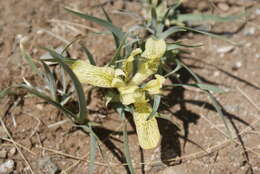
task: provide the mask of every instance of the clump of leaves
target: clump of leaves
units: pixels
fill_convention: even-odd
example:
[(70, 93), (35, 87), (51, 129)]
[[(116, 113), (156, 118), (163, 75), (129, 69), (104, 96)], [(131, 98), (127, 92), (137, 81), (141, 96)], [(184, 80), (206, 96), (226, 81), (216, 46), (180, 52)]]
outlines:
[[(150, 7), (151, 19), (140, 25), (151, 34), (145, 38), (140, 38), (132, 32), (136, 29), (132, 27), (129, 31), (124, 32), (118, 27), (113, 24), (107, 13), (103, 10), (107, 20), (98, 18), (69, 9), (66, 10), (85, 19), (96, 23), (108, 29), (114, 35), (116, 49), (114, 55), (108, 63), (103, 67), (97, 66), (92, 54), (84, 47), (89, 60), (77, 60), (70, 57), (68, 55), (64, 56), (65, 49), (60, 53), (52, 49), (43, 48), (50, 53), (50, 58), (39, 61), (43, 64), (44, 71), (39, 71), (36, 66), (32, 57), (26, 52), (21, 42), (21, 49), (23, 56), (31, 66), (36, 73), (46, 81), (47, 90), (34, 86), (26, 80), (21, 84), (14, 87), (25, 88), (31, 93), (54, 105), (73, 121), (86, 131), (90, 133), (91, 139), (89, 173), (93, 173), (94, 169), (94, 162), (99, 138), (92, 129), (95, 124), (89, 121), (87, 116), (86, 101), (85, 95), (81, 84), (86, 84), (105, 89), (106, 97), (106, 103), (116, 110), (120, 115), (122, 120), (125, 120), (125, 112), (131, 113), (136, 127), (139, 144), (143, 149), (148, 149), (155, 148), (160, 141), (160, 133), (156, 118), (161, 116), (158, 110), (163, 95), (162, 91), (166, 80), (169, 76), (174, 75), (183, 67), (193, 76), (197, 83), (193, 84), (173, 84), (167, 85), (167, 87), (184, 86), (186, 85), (199, 88), (207, 93), (210, 99), (226, 125), (221, 109), (213, 96), (210, 92), (221, 92), (222, 90), (214, 86), (203, 83), (195, 73), (179, 60), (177, 55), (181, 48), (190, 47), (179, 42), (170, 43), (167, 38), (181, 31), (185, 31), (190, 28), (180, 26), (173, 26), (168, 29), (162, 21), (167, 18), (170, 13), (169, 8), (162, 16), (159, 11)], [(68, 84), (64, 72), (68, 73), (78, 97), (79, 105), (79, 113), (75, 113), (68, 109), (65, 105), (70, 99), (73, 91), (68, 89)], [(124, 150), (129, 169), (131, 173), (135, 173), (131, 161), (128, 144), (128, 139), (126, 129), (124, 129)], [(48, 66), (46, 62), (55, 62), (61, 68), (62, 79), (60, 83), (62, 84), (62, 89), (58, 89), (55, 71)], [(173, 69), (169, 69), (168, 65), (174, 62), (177, 66)], [(8, 93), (10, 89), (0, 92), (0, 97)], [(149, 1), (153, 6), (157, 6), (159, 1)], [(176, 4), (171, 10), (175, 10), (180, 4)], [(64, 47), (68, 48), (72, 43)], [(215, 34), (210, 36), (218, 37)]]

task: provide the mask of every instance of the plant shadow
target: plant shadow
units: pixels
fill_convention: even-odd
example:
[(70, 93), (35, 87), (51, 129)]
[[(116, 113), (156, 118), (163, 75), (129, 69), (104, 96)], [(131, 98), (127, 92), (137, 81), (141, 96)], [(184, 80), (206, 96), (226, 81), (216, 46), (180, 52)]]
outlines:
[[(176, 165), (173, 163), (169, 163), (174, 157), (179, 156), (185, 151), (185, 146), (187, 142), (191, 143), (204, 150), (200, 145), (195, 142), (189, 139), (189, 130), (191, 124), (196, 124), (200, 118), (200, 114), (192, 112), (189, 108), (193, 106), (197, 106), (210, 111), (217, 112), (213, 104), (204, 101), (196, 100), (189, 100), (185, 99), (185, 87), (179, 86), (171, 89), (168, 95), (163, 98), (161, 107), (159, 111), (171, 113), (170, 114), (171, 117), (175, 117), (177, 120), (181, 121), (183, 130), (184, 132), (182, 136), (179, 132), (179, 128), (169, 121), (160, 121), (163, 119), (158, 119), (160, 130), (162, 135), (161, 150), (161, 160), (167, 165)], [(242, 123), (243, 125), (250, 126), (250, 124), (245, 121), (237, 116), (229, 112), (219, 103), (217, 103), (221, 109), (223, 115), (227, 121), (229, 121), (237, 136), (239, 141), (244, 150), (244, 143), (240, 135), (237, 127), (236, 122)], [(169, 78), (172, 84), (188, 84), (193, 78), (189, 71), (183, 68), (178, 71), (179, 77), (174, 76), (170, 76)], [(229, 73), (223, 73), (225, 74), (241, 83), (245, 84), (256, 89), (259, 89), (259, 87), (255, 86), (249, 82), (234, 75), (230, 75)], [(205, 78), (199, 76), (203, 83), (214, 85), (220, 85), (210, 81)], [(179, 109), (175, 111), (169, 109), (176, 105), (179, 105)], [(200, 68), (195, 66), (186, 64), (188, 67), (193, 69)], [(246, 150), (244, 152), (248, 162), (249, 160)], [(181, 148), (180, 141), (183, 138), (183, 145)], [(173, 70), (177, 65), (172, 65)], [(220, 68), (216, 68), (219, 70), (225, 71)], [(186, 105), (189, 104), (189, 107)]]

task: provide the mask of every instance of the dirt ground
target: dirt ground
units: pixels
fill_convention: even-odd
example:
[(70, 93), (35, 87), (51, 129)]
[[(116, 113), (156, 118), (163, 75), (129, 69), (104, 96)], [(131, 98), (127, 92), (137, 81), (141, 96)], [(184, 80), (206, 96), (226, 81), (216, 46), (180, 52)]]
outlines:
[[(189, 49), (190, 53), (182, 60), (188, 65), (206, 82), (226, 89), (226, 93), (214, 94), (222, 106), (224, 114), (230, 121), (230, 128), (234, 136), (239, 135), (233, 142), (223, 135), (225, 128), (222, 120), (215, 111), (204, 93), (192, 88), (174, 88), (165, 99), (170, 107), (166, 109), (162, 107), (160, 111), (170, 116), (175, 125), (165, 120), (158, 120), (162, 137), (161, 144), (154, 150), (141, 150), (137, 143), (136, 133), (129, 133), (129, 141), (130, 151), (137, 174), (205, 174), (260, 174), (260, 69), (260, 2), (255, 0), (219, 0), (201, 1), (197, 0), (184, 3), (186, 7), (195, 10), (210, 12), (214, 6), (214, 13), (223, 16), (236, 13), (246, 8), (252, 12), (245, 18), (229, 23), (211, 23), (212, 31), (227, 37), (242, 46), (233, 46), (226, 42), (197, 34), (189, 33), (181, 39), (186, 43), (194, 44), (203, 43), (202, 47)], [(0, 0), (0, 89), (20, 83), (24, 78), (36, 84), (40, 84), (40, 80), (31, 73), (29, 67), (21, 58), (18, 42), (21, 37), (26, 36), (30, 38), (29, 51), (35, 57), (40, 57), (43, 53), (37, 46), (48, 46), (59, 47), (70, 41), (78, 34), (86, 35), (85, 44), (91, 51), (100, 65), (109, 60), (114, 50), (112, 37), (107, 35), (96, 35), (91, 31), (103, 31), (101, 27), (85, 21), (66, 12), (62, 7), (70, 7), (103, 18), (102, 10), (98, 7), (102, 6), (108, 11), (116, 25), (122, 26), (125, 30), (136, 22), (135, 18), (119, 14), (117, 10), (124, 9), (140, 13), (141, 7), (137, 1), (117, 0), (112, 1), (102, 0), (10, 0), (6, 1)], [(9, 172), (15, 174), (24, 174), (28, 173), (43, 174), (65, 173), (76, 174), (86, 173), (89, 148), (89, 136), (76, 129), (73, 124), (53, 107), (32, 96), (28, 95), (23, 91), (19, 91), (19, 95), (7, 97), (0, 103), (1, 117), (3, 121), (0, 128), (0, 166), (10, 160), (14, 161), (14, 166)], [(112, 172), (108, 165), (118, 174), (128, 173), (123, 154), (122, 131), (122, 126), (119, 116), (113, 111), (106, 109), (103, 101), (97, 92), (94, 97), (88, 108), (94, 111), (88, 116), (99, 121), (105, 126), (96, 132), (105, 140), (101, 147), (104, 157), (99, 154), (96, 163), (96, 174), (108, 174)], [(79, 58), (84, 55), (77, 45), (73, 45), (68, 52), (73, 56)], [(183, 72), (180, 72), (182, 82), (187, 83), (192, 83), (192, 79)], [(130, 132), (134, 130), (129, 123), (128, 128)], [(168, 163), (167, 159), (176, 159)], [(10, 135), (5, 131), (6, 126)]]

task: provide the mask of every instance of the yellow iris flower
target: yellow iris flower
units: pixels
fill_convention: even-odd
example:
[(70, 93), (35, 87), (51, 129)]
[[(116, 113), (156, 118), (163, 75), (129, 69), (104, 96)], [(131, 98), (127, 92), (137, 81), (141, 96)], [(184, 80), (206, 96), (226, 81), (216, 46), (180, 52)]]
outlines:
[[(120, 101), (125, 105), (134, 104), (135, 109), (133, 114), (134, 120), (136, 127), (138, 138), (140, 146), (145, 149), (150, 149), (156, 147), (160, 140), (160, 135), (158, 126), (156, 118), (152, 118), (148, 120), (146, 120), (149, 115), (152, 111), (152, 109), (146, 98), (145, 90), (151, 95), (160, 94), (162, 85), (165, 81), (164, 77), (157, 74), (154, 80), (151, 80), (145, 84), (143, 88), (140, 88), (139, 85), (145, 81), (148, 77), (156, 73), (160, 63), (160, 59), (164, 54), (166, 50), (166, 44), (164, 40), (156, 40), (150, 37), (146, 42), (144, 52), (139, 48), (132, 51), (131, 55), (124, 61), (123, 61), (120, 69), (114, 69), (110, 67), (100, 67), (94, 66), (85, 61), (78, 60), (74, 64), (70, 65), (73, 71), (80, 81), (81, 83), (85, 83), (90, 84), (94, 86), (106, 88), (115, 88), (119, 91), (120, 97)], [(140, 62), (137, 73), (133, 75), (133, 62), (136, 56), (141, 54), (142, 59)]]

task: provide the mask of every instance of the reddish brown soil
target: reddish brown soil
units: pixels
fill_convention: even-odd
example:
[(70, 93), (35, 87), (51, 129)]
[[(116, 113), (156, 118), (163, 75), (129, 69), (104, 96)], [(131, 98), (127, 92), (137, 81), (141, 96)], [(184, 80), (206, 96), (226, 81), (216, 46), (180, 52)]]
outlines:
[[(224, 115), (230, 119), (233, 125), (229, 125), (233, 135), (240, 134), (240, 138), (231, 142), (220, 132), (225, 130), (224, 124), (212, 107), (206, 95), (192, 88), (183, 89), (175, 88), (165, 100), (170, 106), (168, 110), (163, 109), (162, 112), (170, 115), (176, 126), (165, 120), (159, 120), (163, 138), (161, 144), (157, 149), (141, 151), (137, 143), (136, 133), (129, 134), (129, 140), (130, 152), (136, 169), (136, 173), (201, 174), (207, 173), (212, 174), (233, 174), (260, 173), (260, 128), (259, 124), (260, 82), (260, 29), (260, 2), (255, 1), (213, 0), (213, 2), (229, 4), (229, 8), (226, 12), (218, 8), (213, 12), (222, 15), (228, 15), (248, 8), (252, 10), (252, 14), (245, 19), (229, 23), (212, 24), (212, 30), (219, 33), (226, 32), (236, 32), (228, 38), (243, 45), (236, 47), (229, 52), (222, 55), (216, 50), (231, 45), (226, 42), (199, 35), (191, 34), (184, 36), (183, 40), (187, 43), (194, 44), (203, 43), (204, 47), (189, 49), (191, 53), (183, 60), (207, 82), (229, 89), (226, 93), (214, 94), (225, 110)], [(29, 49), (34, 57), (39, 57), (43, 52), (36, 46), (47, 46), (58, 47), (65, 43), (48, 34), (39, 31), (46, 30), (70, 42), (77, 34), (86, 35), (85, 44), (92, 52), (100, 65), (107, 61), (113, 54), (113, 37), (106, 35), (100, 35), (92, 34), (89, 30), (102, 31), (101, 27), (78, 18), (64, 11), (63, 7), (71, 7), (99, 17), (103, 16), (101, 10), (96, 6), (107, 1), (103, 0), (39, 0), (35, 1), (27, 0), (20, 1), (16, 0), (1, 0), (0, 8), (0, 89), (20, 83), (23, 77), (36, 84), (42, 83), (30, 71), (29, 66), (25, 64), (20, 55), (18, 41), (21, 36), (30, 36)], [(12, 137), (22, 152), (35, 173), (45, 173), (37, 167), (37, 160), (46, 156), (50, 156), (53, 162), (63, 171), (68, 169), (67, 173), (76, 174), (86, 173), (89, 148), (89, 137), (75, 128), (70, 121), (57, 126), (51, 125), (65, 119), (54, 107), (43, 103), (37, 98), (26, 95), (22, 102), (19, 102), (25, 91), (19, 91), (19, 95), (12, 97), (7, 97), (0, 102), (1, 116)], [(94, 94), (92, 100), (88, 107), (96, 112), (90, 115), (91, 119), (100, 119), (105, 128), (96, 131), (106, 140), (101, 146), (105, 159), (98, 153), (96, 173), (112, 173), (107, 165), (109, 162), (114, 171), (121, 174), (126, 173), (122, 156), (123, 146), (121, 134), (116, 134), (123, 129), (119, 116), (112, 111), (105, 109), (104, 104), (99, 94)], [(141, 8), (138, 2), (132, 1), (115, 0), (115, 3), (107, 3), (103, 5), (111, 15), (116, 24), (126, 29), (136, 21), (132, 18), (117, 14), (114, 11), (125, 7), (130, 10), (139, 12)], [(0, 160), (0, 164), (8, 159), (13, 159), (16, 164), (13, 173), (30, 173), (28, 165), (18, 152)], [(212, 1), (193, 1), (185, 4), (192, 9), (208, 10)], [(75, 43), (70, 50), (70, 54), (74, 57), (82, 57), (83, 54)], [(0, 143), (0, 149), (8, 151), (14, 147), (13, 143), (3, 140)], [(192, 83), (192, 79), (183, 72), (183, 82)], [(169, 167), (165, 160), (179, 156)], [(249, 35), (243, 34), (248, 30), (254, 28), (255, 32)], [(90, 27), (86, 28), (64, 23), (75, 23)], [(6, 137), (2, 124), (0, 132), (2, 138)], [(246, 22), (241, 31), (235, 31)], [(129, 124), (129, 132), (134, 130)], [(12, 106), (16, 102), (16, 107)]]

